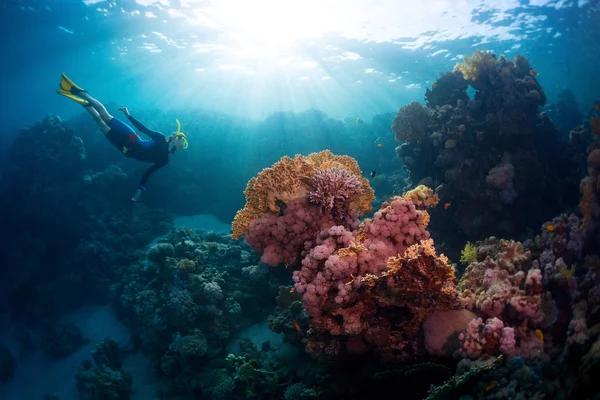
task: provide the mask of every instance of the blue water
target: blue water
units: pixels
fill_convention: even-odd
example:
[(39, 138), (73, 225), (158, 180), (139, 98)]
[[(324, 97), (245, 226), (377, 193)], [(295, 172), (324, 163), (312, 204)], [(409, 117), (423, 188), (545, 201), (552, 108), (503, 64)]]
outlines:
[[(585, 147), (595, 139), (590, 134), (559, 157), (553, 152), (566, 142), (570, 128), (587, 121), (600, 97), (600, 2), (596, 0), (422, 0), (13, 0), (0, 2), (0, 228), (0, 350), (8, 349), (18, 362), (12, 378), (0, 384), (1, 400), (79, 399), (74, 377), (81, 364), (106, 336), (126, 349), (125, 370), (133, 374), (133, 399), (157, 399), (161, 385), (172, 385), (173, 399), (244, 399), (246, 387), (237, 382), (235, 397), (220, 397), (212, 392), (216, 386), (198, 382), (218, 370), (232, 372), (230, 352), (240, 356), (240, 346), (249, 341), (262, 352), (255, 359), (264, 392), (283, 399), (286, 389), (299, 382), (327, 388), (330, 384), (314, 379), (318, 367), (305, 353), (301, 341), (308, 332), (308, 315), (285, 315), (283, 328), (267, 318), (290, 290), (278, 291), (278, 285), (291, 285), (290, 270), (266, 267), (247, 244), (229, 239), (233, 217), (245, 206), (244, 189), (250, 179), (282, 157), (326, 150), (355, 157), (376, 193), (375, 210), (391, 196), (414, 184), (396, 153), (397, 142), (389, 126), (399, 108), (414, 101), (425, 103), (424, 96), (441, 75), (480, 49), (512, 59), (521, 54), (532, 63), (528, 83), (535, 77), (547, 98), (545, 110), (554, 118), (562, 136), (523, 145), (540, 151), (534, 156), (519, 154), (518, 134), (508, 139), (518, 169), (514, 186), (522, 185), (515, 204), (495, 202), (493, 209), (477, 208), (494, 196), (481, 196), (471, 205), (449, 196), (431, 215), (442, 229), (434, 234), (436, 247), (456, 262), (466, 241), (491, 232), (522, 241), (539, 233), (540, 224), (577, 207), (579, 182), (587, 172)], [(85, 109), (56, 93), (62, 71), (107, 106), (109, 113), (125, 120), (118, 108), (126, 105), (134, 117), (169, 136), (179, 120), (189, 140), (190, 148), (171, 157), (169, 165), (153, 174), (139, 204), (130, 201), (147, 166), (123, 156), (106, 141)], [(181, 365), (182, 375), (170, 375), (167, 355), (178, 334), (192, 336), (197, 328), (204, 332), (210, 347), (203, 365)], [(48, 356), (47, 330), (74, 323), (85, 338), (74, 351), (57, 360)], [(487, 148), (472, 154), (461, 154), (461, 165), (481, 167), (480, 181), (504, 159), (498, 150)], [(411, 172), (428, 177), (435, 188), (454, 171), (446, 164), (438, 177), (428, 169), (444, 150), (437, 144), (431, 160), (423, 157)], [(548, 190), (555, 181), (558, 195), (550, 199), (521, 188), (536, 179), (535, 172), (542, 176), (539, 187)], [(176, 250), (160, 269), (150, 262), (151, 253), (166, 242)], [(182, 278), (183, 258), (203, 266), (195, 278)], [(220, 302), (210, 303), (203, 291), (207, 279), (222, 291)], [(510, 217), (536, 208), (531, 225), (513, 223)], [(555, 111), (558, 102), (575, 104), (574, 120)], [(559, 315), (563, 331), (551, 345), (565, 343), (570, 316)], [(562, 308), (575, 309), (567, 295), (560, 298)], [(554, 175), (563, 161), (569, 171)], [(471, 135), (483, 125), (464, 127)], [(581, 259), (575, 276), (583, 280)], [(590, 305), (598, 297), (590, 289)], [(488, 186), (472, 188), (486, 194)], [(172, 306), (172, 321), (165, 311)], [(543, 379), (559, 380), (550, 373)]]
[(69, 117), (77, 111), (72, 104), (54, 95), (58, 75), (62, 70), (105, 102), (165, 109), (189, 106), (213, 109), (238, 115), (260, 118), (279, 110), (301, 111), (307, 108), (316, 108), (338, 118), (357, 115), (366, 120), (378, 112), (398, 109), (398, 105), (422, 96), (426, 88), (444, 71), (450, 70), (462, 57), (482, 48), (511, 56), (521, 53), (528, 56), (551, 100), (564, 88), (573, 89), (580, 104), (589, 104), (598, 94), (597, 54), (600, 43), (597, 2), (579, 1), (436, 1), (428, 5), (407, 1), (344, 1), (274, 2), (151, 0), (125, 1), (44, 1), (22, 0), (3, 2), (0, 15), (2, 92), (0, 99), (3, 126), (10, 130), (31, 122), (48, 112)]

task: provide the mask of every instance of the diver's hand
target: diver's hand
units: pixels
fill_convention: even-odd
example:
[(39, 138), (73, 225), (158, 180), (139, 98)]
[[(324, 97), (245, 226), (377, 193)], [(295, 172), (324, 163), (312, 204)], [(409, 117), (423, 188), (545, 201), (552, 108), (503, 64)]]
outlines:
[(137, 189), (137, 190), (132, 198), (132, 201), (136, 202), (139, 201), (140, 198), (143, 192), (143, 190), (141, 189)]
[(130, 115), (130, 114), (127, 107), (120, 107), (119, 110), (122, 111), (125, 115), (125, 116), (129, 117)]

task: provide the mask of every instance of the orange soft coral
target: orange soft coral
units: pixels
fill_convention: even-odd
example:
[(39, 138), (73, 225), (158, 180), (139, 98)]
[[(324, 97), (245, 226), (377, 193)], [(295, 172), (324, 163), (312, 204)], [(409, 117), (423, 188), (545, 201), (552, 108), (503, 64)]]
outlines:
[(328, 150), (317, 153), (313, 153), (306, 157), (297, 154), (293, 159), (289, 157), (283, 157), (271, 167), (263, 169), (257, 176), (249, 181), (245, 190), (246, 204), (244, 209), (237, 212), (232, 226), (232, 238), (239, 238), (247, 233), (249, 224), (267, 212), (279, 213), (281, 204), (306, 196), (311, 189), (311, 179), (318, 171), (334, 167), (342, 167), (357, 177), (361, 183), (362, 192), (350, 205), (351, 211), (356, 211), (361, 215), (371, 210), (371, 203), (375, 198), (374, 193), (367, 180), (361, 176), (361, 171), (356, 160), (347, 156), (338, 156), (333, 154)]
[(405, 193), (402, 198), (407, 201), (411, 201), (417, 209), (423, 210), (427, 208), (436, 206), (439, 202), (439, 198), (437, 194), (434, 194), (433, 190), (424, 185), (420, 185), (415, 188)]
[(238, 238), (247, 233), (248, 225), (267, 211), (278, 213), (280, 209), (279, 202), (287, 203), (292, 200), (305, 196), (308, 192), (309, 187), (306, 181), (316, 173), (315, 167), (299, 155), (295, 155), (294, 159), (283, 157), (270, 168), (263, 169), (257, 176), (249, 181), (245, 190), (246, 204), (245, 208), (237, 213), (232, 226), (233, 231), (232, 238)]

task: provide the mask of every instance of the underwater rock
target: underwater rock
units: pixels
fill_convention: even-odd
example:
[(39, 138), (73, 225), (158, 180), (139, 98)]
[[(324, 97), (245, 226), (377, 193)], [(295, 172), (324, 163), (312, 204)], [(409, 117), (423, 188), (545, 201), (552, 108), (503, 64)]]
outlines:
[(4, 383), (10, 381), (14, 376), (15, 371), (17, 363), (16, 360), (10, 351), (5, 346), (0, 344), (0, 382)]
[(65, 358), (77, 350), (82, 346), (88, 342), (88, 340), (84, 338), (82, 332), (76, 325), (71, 323), (49, 327), (42, 335), (42, 346), (46, 355), (51, 358), (56, 359)]
[(458, 337), (461, 332), (466, 329), (468, 325), (476, 316), (473, 312), (465, 309), (460, 310), (450, 310), (437, 312), (426, 317), (422, 325), (424, 330), (425, 342), (425, 347), (428, 353), (435, 356), (450, 356), (461, 346)]
[(116, 342), (107, 338), (95, 348), (97, 349), (92, 353), (94, 361), (88, 360), (82, 361), (81, 365), (78, 369), (76, 376), (76, 384), (83, 400), (91, 400), (108, 399), (115, 400), (126, 400), (131, 398), (132, 390), (132, 378), (131, 374), (121, 370), (122, 364), (122, 359), (121, 350)]

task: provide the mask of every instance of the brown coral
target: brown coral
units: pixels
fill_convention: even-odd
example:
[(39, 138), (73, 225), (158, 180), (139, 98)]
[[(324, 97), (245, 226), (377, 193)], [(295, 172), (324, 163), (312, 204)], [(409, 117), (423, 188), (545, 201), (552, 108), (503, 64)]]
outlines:
[(595, 169), (600, 169), (600, 149), (595, 149), (589, 153), (587, 160), (588, 166)]
[(418, 102), (413, 102), (400, 108), (392, 123), (392, 130), (395, 134), (396, 140), (403, 142), (415, 142), (424, 139), (426, 136), (426, 129), (430, 114), (429, 110)]
[(361, 279), (361, 283), (368, 287), (370, 292), (382, 307), (405, 307), (409, 309), (412, 317), (404, 327), (404, 334), (410, 337), (414, 335), (418, 329), (423, 318), (435, 311), (454, 309), (458, 308), (458, 299), (454, 269), (448, 263), (448, 259), (443, 255), (437, 256), (432, 239), (426, 239), (411, 246), (401, 255), (388, 259), (387, 270), (380, 276), (369, 275)]
[(586, 230), (589, 230), (593, 225), (593, 221), (600, 217), (600, 209), (598, 195), (598, 186), (597, 178), (593, 176), (587, 176), (580, 182), (580, 189), (582, 197), (579, 206), (580, 211), (583, 216), (583, 225)]

